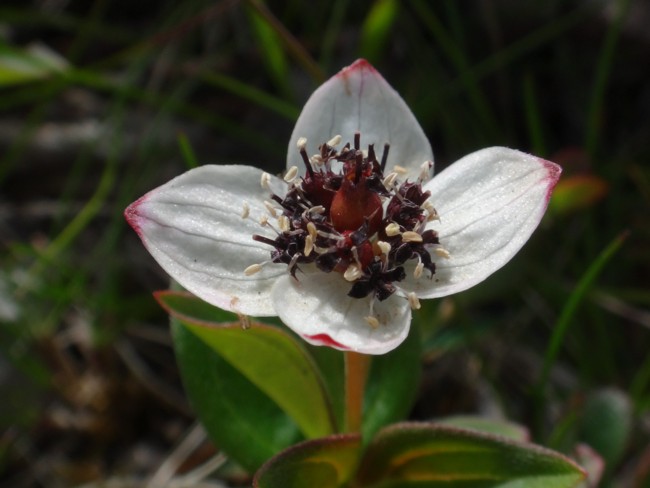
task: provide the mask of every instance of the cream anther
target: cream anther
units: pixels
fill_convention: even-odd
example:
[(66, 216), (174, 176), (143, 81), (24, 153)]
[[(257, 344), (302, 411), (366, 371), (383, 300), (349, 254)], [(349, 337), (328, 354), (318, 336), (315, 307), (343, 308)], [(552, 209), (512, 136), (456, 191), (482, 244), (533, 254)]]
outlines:
[(397, 223), (393, 222), (391, 222), (391, 223), (387, 225), (385, 229), (386, 235), (390, 237), (398, 235), (401, 233), (400, 227)]
[(307, 230), (312, 240), (312, 241), (316, 240), (318, 234), (317, 233), (317, 229), (314, 223), (312, 222), (308, 222), (307, 225)]
[(410, 306), (412, 310), (417, 310), (421, 308), (420, 302), (417, 296), (414, 292), (410, 292), (407, 296), (408, 301)]
[(414, 270), (413, 275), (415, 279), (419, 279), (422, 276), (424, 268), (424, 264), (421, 262), (419, 262), (416, 266)]
[(284, 232), (288, 232), (291, 230), (289, 218), (284, 215), (280, 215), (277, 220), (278, 221), (278, 225), (281, 231)]
[(388, 255), (391, 249), (391, 245), (387, 242), (383, 241), (377, 241), (377, 245), (381, 251), (383, 255)]
[(353, 282), (360, 278), (363, 275), (358, 265), (356, 264), (350, 264), (344, 273), (344, 279), (345, 279), (350, 282)]
[(422, 242), (423, 240), (422, 235), (416, 232), (412, 231), (407, 231), (403, 233), (402, 234), (402, 241), (405, 242)]
[(383, 183), (384, 187), (388, 190), (392, 189), (399, 174), (395, 172), (391, 172), (384, 178)]
[(428, 221), (440, 220), (439, 216), (437, 212), (432, 203), (428, 200), (422, 204), (421, 208), (422, 208), (428, 213), (427, 220)]
[(272, 203), (268, 201), (264, 201), (264, 205), (269, 213), (272, 217), (277, 218), (277, 212), (275, 208)]
[(241, 216), (242, 219), (246, 219), (249, 217), (250, 213), (250, 208), (246, 201), (245, 203), (244, 201), (243, 206)]
[(365, 316), (364, 319), (368, 325), (374, 329), (378, 328), (380, 324), (378, 319), (376, 317), (372, 316)]
[(438, 247), (434, 249), (435, 254), (440, 257), (447, 259), (451, 258), (451, 254), (445, 249), (441, 247)]
[(327, 145), (331, 147), (334, 147), (341, 143), (342, 138), (341, 135), (336, 135), (333, 137), (327, 143)]
[(263, 172), (261, 176), (261, 180), (260, 182), (263, 189), (268, 190), (270, 189), (270, 185), (271, 177), (269, 173)]
[(307, 235), (305, 239), (304, 254), (304, 256), (308, 257), (314, 249), (314, 245), (313, 240), (311, 235)]
[(419, 180), (422, 181), (429, 179), (432, 167), (433, 167), (433, 162), (431, 161), (426, 161), (420, 166), (421, 170)]
[(283, 180), (289, 183), (293, 181), (296, 177), (298, 173), (298, 169), (297, 166), (292, 166), (286, 173), (284, 176)]
[(399, 175), (404, 175), (408, 173), (408, 169), (398, 165), (396, 165), (393, 167), (393, 171)]
[(311, 213), (321, 214), (325, 212), (326, 208), (320, 205), (316, 205), (318, 206), (314, 206), (308, 209), (308, 212)]
[(311, 156), (309, 160), (312, 165), (319, 166), (323, 164), (324, 162), (323, 158), (320, 154), (316, 154), (312, 156)]
[(307, 143), (307, 139), (304, 137), (300, 137), (297, 141), (297, 147), (300, 151), (301, 150), (305, 148)]
[(257, 273), (262, 270), (263, 266), (263, 264), (253, 264), (249, 266), (244, 270), (244, 274), (247, 276), (251, 276)]

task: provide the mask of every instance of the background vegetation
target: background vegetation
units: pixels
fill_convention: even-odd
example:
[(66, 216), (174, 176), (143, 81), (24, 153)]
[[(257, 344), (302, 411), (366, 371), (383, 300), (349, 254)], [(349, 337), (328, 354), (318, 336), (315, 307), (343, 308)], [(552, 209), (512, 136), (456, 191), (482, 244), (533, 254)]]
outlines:
[[(649, 486), (650, 458), (650, 286), (650, 168), (649, 3), (638, 0), (550, 0), (526, 3), (515, 0), (239, 1), (7, 0), (0, 7), (0, 423), (0, 486), (71, 486), (108, 480), (146, 480), (159, 487), (178, 471), (199, 478), (223, 462), (196, 423), (182, 390), (174, 362), (166, 317), (150, 295), (168, 281), (121, 217), (126, 204), (195, 163), (248, 163), (278, 173), (284, 168), (287, 140), (302, 105), (318, 83), (359, 57), (366, 57), (404, 97), (432, 141), (438, 171), (470, 151), (492, 145), (512, 146), (563, 164), (564, 176), (541, 228), (517, 258), (487, 282), (464, 294), (428, 303), (418, 316), (426, 346), (423, 383), (411, 417), (421, 419), (464, 413), (502, 416), (528, 427), (536, 441), (574, 455), (577, 443), (586, 442), (606, 460), (604, 486)], [(226, 463), (216, 475), (230, 484), (246, 483), (245, 474)]]

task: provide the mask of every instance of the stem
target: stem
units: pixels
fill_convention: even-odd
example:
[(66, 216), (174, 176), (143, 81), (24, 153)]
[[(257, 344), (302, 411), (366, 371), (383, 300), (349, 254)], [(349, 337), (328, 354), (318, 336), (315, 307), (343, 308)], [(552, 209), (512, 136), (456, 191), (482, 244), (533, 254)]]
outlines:
[(370, 356), (350, 351), (345, 352), (345, 381), (346, 405), (345, 432), (360, 432), (362, 420), (364, 391), (370, 364)]

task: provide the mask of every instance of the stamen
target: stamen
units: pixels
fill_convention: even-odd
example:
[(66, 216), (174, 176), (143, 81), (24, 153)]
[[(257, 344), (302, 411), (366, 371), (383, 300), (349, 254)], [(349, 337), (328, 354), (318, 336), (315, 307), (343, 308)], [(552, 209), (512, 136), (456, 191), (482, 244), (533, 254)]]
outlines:
[(298, 149), (301, 150), (305, 149), (307, 143), (307, 139), (304, 137), (299, 137), (296, 144)]
[(257, 273), (262, 270), (265, 263), (260, 263), (262, 264), (253, 264), (249, 266), (244, 270), (244, 274), (247, 276), (251, 276)]
[(419, 181), (422, 182), (429, 179), (430, 175), (431, 168), (433, 167), (433, 162), (431, 161), (425, 161), (421, 166), (421, 170), (419, 178)]
[(341, 142), (342, 138), (341, 135), (336, 135), (331, 139), (327, 143), (328, 146), (333, 147), (337, 146)]
[(325, 212), (325, 207), (321, 205), (316, 205), (318, 206), (314, 206), (308, 209), (308, 212), (311, 213), (321, 214)]
[(427, 221), (429, 221), (440, 220), (439, 216), (437, 212), (432, 203), (428, 200), (426, 200), (421, 206), (428, 214)]
[(354, 258), (360, 270), (361, 267), (362, 268), (358, 253), (358, 250), (356, 246), (353, 246), (351, 250)]
[(451, 254), (445, 249), (441, 247), (438, 247), (434, 249), (435, 254), (440, 257), (447, 259), (451, 258)]
[(360, 148), (360, 139), (361, 135), (359, 131), (356, 131), (354, 134), (354, 147), (357, 152)]
[(391, 249), (391, 245), (387, 242), (383, 241), (377, 241), (377, 245), (380, 249), (383, 255), (388, 255)]
[(300, 154), (307, 171), (312, 178), (314, 174), (313, 168), (310, 161), (305, 148), (303, 147), (301, 148), (300, 149)]
[(362, 152), (358, 150), (357, 151), (355, 155), (356, 162), (355, 169), (355, 183), (358, 183), (360, 179), (362, 172), (362, 165), (364, 157)]
[(324, 164), (324, 160), (322, 156), (320, 154), (316, 154), (312, 156), (311, 155), (310, 162), (313, 165), (319, 166), (323, 164)]
[(413, 275), (415, 279), (419, 279), (422, 276), (424, 268), (424, 264), (420, 261), (416, 266), (414, 270)]
[(387, 225), (385, 229), (386, 235), (390, 237), (398, 235), (401, 233), (400, 228), (400, 227), (397, 223), (393, 222), (391, 222), (391, 223)]
[(249, 217), (250, 213), (250, 208), (246, 201), (245, 203), (244, 201), (241, 216), (242, 219), (246, 219)]
[(344, 277), (347, 281), (352, 282), (353, 282), (362, 277), (363, 275), (358, 265), (353, 263), (354, 264), (350, 264), (344, 273)]
[(314, 248), (314, 246), (313, 239), (311, 235), (307, 235), (305, 239), (304, 254), (304, 256), (308, 257), (311, 253)]
[(307, 230), (309, 233), (309, 235), (312, 239), (312, 241), (315, 241), (318, 235), (316, 225), (312, 222), (308, 222), (307, 225)]
[(324, 237), (330, 239), (341, 241), (346, 239), (342, 236), (337, 234), (330, 233), (320, 230), (317, 231), (317, 232), (319, 236)]
[(385, 171), (386, 164), (388, 155), (389, 153), (390, 146), (387, 142), (384, 146), (384, 148), (381, 161), (380, 166), (382, 173)]
[(415, 293), (414, 292), (410, 292), (407, 296), (408, 301), (410, 306), (412, 310), (417, 310), (421, 308), (421, 305), (419, 299)]
[(261, 187), (266, 190), (270, 190), (270, 186), (271, 176), (269, 173), (263, 172), (261, 176)]
[(264, 201), (264, 205), (269, 213), (273, 218), (277, 218), (277, 212), (275, 208), (272, 203), (268, 201)]
[(407, 231), (403, 233), (402, 234), (402, 241), (405, 242), (422, 242), (423, 240), (422, 235), (416, 232), (412, 231)]
[(376, 155), (374, 149), (374, 144), (370, 144), (368, 147), (368, 152), (367, 156), (370, 161), (376, 161)]
[(409, 172), (408, 169), (398, 165), (395, 165), (392, 170), (400, 175), (404, 175), (408, 173)]
[(283, 232), (287, 232), (291, 231), (289, 218), (284, 215), (280, 215), (277, 220), (278, 222), (279, 229)]
[(283, 180), (289, 183), (293, 181), (296, 177), (298, 173), (298, 169), (296, 166), (292, 166), (287, 172), (284, 177)]
[(379, 320), (375, 317), (371, 315), (369, 316), (364, 317), (364, 319), (368, 325), (374, 329), (378, 328), (380, 324), (379, 325)]
[(390, 191), (393, 187), (398, 176), (399, 175), (395, 172), (391, 172), (384, 178), (383, 183), (386, 189)]
[(292, 257), (292, 258), (287, 268), (288, 272), (289, 272), (295, 280), (295, 272), (294, 267), (296, 267), (296, 265), (301, 256), (301, 254), (299, 253), (295, 253)]
[(336, 251), (336, 249), (335, 247), (327, 248), (321, 247), (314, 244), (313, 249), (314, 247), (314, 252), (315, 252), (320, 255), (325, 254)]
[(278, 235), (282, 234), (269, 222), (269, 220), (267, 216), (262, 216), (259, 221), (259, 224), (263, 227), (268, 227), (272, 229), (277, 235)]

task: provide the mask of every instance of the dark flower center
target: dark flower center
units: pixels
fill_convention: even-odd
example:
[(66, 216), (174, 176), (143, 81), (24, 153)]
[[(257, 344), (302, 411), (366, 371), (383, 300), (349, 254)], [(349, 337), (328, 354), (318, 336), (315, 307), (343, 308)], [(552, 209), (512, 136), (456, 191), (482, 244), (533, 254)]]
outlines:
[[(304, 140), (299, 141), (299, 149), (307, 173), (302, 177), (293, 179), (288, 174), (290, 187), (285, 196), (271, 194), (271, 200), (279, 205), (277, 237), (252, 236), (256, 240), (272, 246), (271, 261), (275, 263), (286, 263), (294, 279), (301, 265), (314, 264), (324, 272), (339, 272), (352, 285), (348, 295), (355, 298), (371, 296), (384, 301), (396, 291), (395, 284), (406, 278), (405, 264), (412, 260), (415, 265), (413, 273), (417, 279), (426, 268), (433, 277), (435, 266), (428, 248), (439, 244), (437, 232), (425, 229), (426, 223), (438, 217), (429, 200), (430, 192), (422, 190), (423, 176), (412, 182), (398, 182), (399, 173), (384, 174), (389, 147), (384, 145), (381, 160), (377, 159), (373, 145), (369, 145), (365, 152), (360, 149), (360, 133), (355, 133), (353, 147), (348, 143), (339, 152), (335, 147), (340, 142), (340, 137), (321, 145), (318, 153), (310, 158), (307, 153)], [(422, 170), (427, 176), (429, 163), (425, 163)]]

